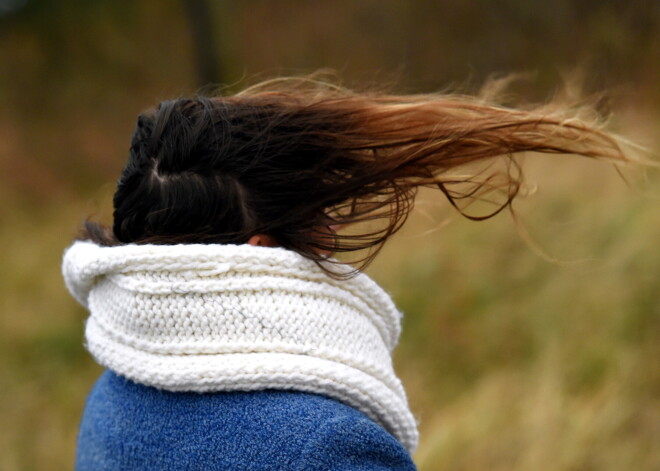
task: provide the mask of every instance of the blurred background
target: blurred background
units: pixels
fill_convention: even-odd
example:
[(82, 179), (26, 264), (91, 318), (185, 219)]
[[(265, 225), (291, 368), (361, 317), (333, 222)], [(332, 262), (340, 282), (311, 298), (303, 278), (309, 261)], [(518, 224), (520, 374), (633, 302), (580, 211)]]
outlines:
[[(127, 155), (129, 138), (138, 112), (164, 99), (213, 89), (207, 84), (220, 84), (227, 94), (262, 78), (333, 68), (348, 86), (385, 88), (407, 93), (455, 90), (474, 94), (488, 78), (521, 72), (527, 79), (511, 90), (525, 102), (542, 102), (555, 96), (565, 83), (579, 78), (584, 95), (599, 94), (598, 108), (611, 114), (609, 128), (650, 149), (657, 157), (660, 145), (660, 2), (653, 0), (503, 0), (218, 1), (0, 0), (0, 245), (2, 249), (0, 341), (0, 470), (59, 470), (72, 468), (77, 427), (86, 395), (101, 370), (82, 347), (85, 312), (66, 292), (60, 274), (61, 255), (85, 217), (110, 222), (113, 186)], [(394, 297), (406, 315), (402, 341), (395, 360), (421, 428), (422, 441), (415, 458), (421, 470), (660, 470), (660, 214), (658, 210), (657, 174), (624, 171), (624, 179), (610, 166), (575, 157), (525, 156), (529, 186), (539, 191), (517, 203), (520, 225), (505, 214), (480, 224), (461, 219), (434, 192), (423, 192), (411, 221), (368, 270)]]

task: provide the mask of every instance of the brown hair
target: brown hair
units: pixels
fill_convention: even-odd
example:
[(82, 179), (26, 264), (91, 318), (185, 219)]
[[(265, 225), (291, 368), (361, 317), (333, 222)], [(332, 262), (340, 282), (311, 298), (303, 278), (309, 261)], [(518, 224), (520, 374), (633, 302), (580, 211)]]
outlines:
[[(519, 191), (522, 177), (514, 156), (522, 152), (563, 153), (621, 162), (628, 160), (615, 138), (601, 129), (548, 106), (528, 110), (500, 107), (479, 99), (455, 95), (395, 95), (353, 92), (311, 79), (281, 79), (262, 83), (234, 96), (169, 100), (139, 116), (131, 144), (129, 160), (121, 176), (114, 198), (113, 231), (88, 221), (84, 236), (106, 246), (123, 243), (154, 244), (202, 243), (241, 244), (256, 234), (267, 234), (281, 246), (318, 262), (326, 258), (321, 251), (344, 252), (373, 248), (361, 261), (366, 266), (389, 237), (402, 227), (411, 209), (419, 186), (435, 187), (465, 216), (476, 220), (488, 218), (508, 207)], [(488, 198), (501, 195), (492, 213), (480, 216), (466, 214), (463, 202)], [(332, 235), (328, 227), (376, 220), (386, 222), (378, 227), (359, 225), (366, 229)], [(501, 158), (508, 164), (503, 172), (490, 164)], [(471, 165), (485, 162), (485, 169), (475, 170)]]

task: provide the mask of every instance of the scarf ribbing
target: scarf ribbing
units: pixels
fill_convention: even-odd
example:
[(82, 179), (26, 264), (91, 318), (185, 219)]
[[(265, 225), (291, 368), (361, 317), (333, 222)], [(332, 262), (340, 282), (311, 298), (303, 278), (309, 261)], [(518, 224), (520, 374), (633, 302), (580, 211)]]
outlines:
[[(401, 315), (387, 294), (363, 273), (346, 280), (333, 279), (312, 261), (286, 249), (237, 245), (132, 245), (101, 247), (90, 242), (75, 242), (65, 253), (63, 263), (64, 279), (72, 295), (90, 311), (85, 333), (87, 348), (100, 364), (136, 382), (166, 390), (207, 392), (276, 389), (296, 390), (321, 394), (340, 400), (362, 411), (384, 427), (412, 452), (417, 447), (418, 435), (415, 421), (409, 409), (403, 387), (393, 371), (391, 353), (399, 338)], [(340, 270), (350, 268), (337, 265)]]

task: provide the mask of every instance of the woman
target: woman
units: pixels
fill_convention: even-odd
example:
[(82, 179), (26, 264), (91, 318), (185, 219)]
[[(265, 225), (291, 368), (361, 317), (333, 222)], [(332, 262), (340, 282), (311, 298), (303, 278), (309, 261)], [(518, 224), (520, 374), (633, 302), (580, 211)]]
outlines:
[[(165, 102), (139, 116), (128, 161), (116, 188), (113, 229), (87, 222), (84, 236), (64, 253), (63, 273), (71, 293), (92, 312), (86, 327), (86, 346), (106, 370), (89, 396), (78, 439), (77, 470), (259, 469), (415, 469), (410, 456), (418, 442), (417, 428), (403, 389), (392, 368), (391, 353), (399, 337), (401, 316), (385, 292), (360, 271), (388, 238), (404, 225), (420, 186), (436, 187), (453, 206), (472, 219), (485, 219), (508, 207), (520, 188), (521, 176), (514, 156), (521, 152), (566, 153), (620, 162), (628, 160), (613, 137), (595, 127), (548, 108), (528, 111), (503, 108), (465, 97), (436, 95), (416, 96), (358, 94), (309, 79), (283, 79), (263, 83), (232, 97), (180, 99)], [(494, 202), (494, 211), (484, 216), (467, 215), (464, 203), (478, 199)], [(355, 269), (332, 258), (332, 254), (370, 249)], [(506, 163), (504, 172), (497, 171), (496, 160)]]

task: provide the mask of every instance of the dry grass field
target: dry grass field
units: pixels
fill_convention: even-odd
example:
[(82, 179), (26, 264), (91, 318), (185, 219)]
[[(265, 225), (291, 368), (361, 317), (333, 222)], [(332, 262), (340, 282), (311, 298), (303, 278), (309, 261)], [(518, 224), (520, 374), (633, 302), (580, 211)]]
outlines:
[[(489, 78), (519, 72), (531, 80), (512, 91), (512, 102), (543, 102), (558, 94), (563, 79), (582, 78), (585, 95), (595, 92), (598, 111), (613, 111), (612, 128), (652, 149), (653, 158), (660, 162), (660, 2), (645, 0), (533, 0), (487, 1), (384, 0), (317, 2), (294, 0), (135, 2), (64, 0), (0, 0), (0, 241), (0, 471), (56, 471), (72, 469), (77, 427), (88, 391), (101, 371), (82, 346), (86, 313), (66, 291), (60, 272), (61, 255), (86, 217), (109, 221), (113, 183), (123, 164), (136, 114), (161, 100), (194, 93), (209, 82), (237, 89), (252, 78), (304, 73), (330, 66), (350, 83), (415, 94), (449, 89), (473, 94)], [(624, 169), (622, 178), (610, 165), (569, 156), (529, 156), (524, 161), (531, 195), (516, 201), (518, 224), (506, 212), (489, 221), (473, 223), (458, 216), (436, 192), (422, 191), (410, 222), (386, 247), (367, 272), (392, 294), (405, 316), (404, 331), (394, 359), (422, 433), (415, 459), (422, 471), (660, 471), (660, 169)], [(211, 13), (192, 8), (206, 3)]]

